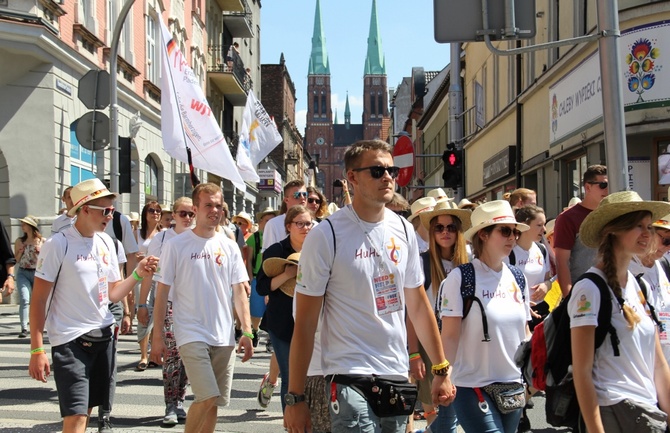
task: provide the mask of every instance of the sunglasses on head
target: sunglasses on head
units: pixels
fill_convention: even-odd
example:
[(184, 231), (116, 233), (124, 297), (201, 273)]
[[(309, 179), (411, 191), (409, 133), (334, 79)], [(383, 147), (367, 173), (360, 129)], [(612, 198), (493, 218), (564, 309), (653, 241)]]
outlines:
[(160, 214), (162, 212), (161, 209), (152, 208), (148, 208), (147, 211), (149, 213), (156, 214)]
[(104, 207), (93, 205), (87, 205), (89, 208), (94, 209), (100, 210), (102, 211), (102, 215), (106, 217), (111, 215), (114, 213), (115, 209), (114, 207)]
[(304, 191), (297, 191), (293, 193), (293, 195), (294, 199), (307, 198), (308, 193)]
[(657, 233), (661, 240), (662, 245), (666, 247), (670, 246), (670, 238), (667, 238), (658, 233)]
[(513, 229), (509, 227), (505, 226), (499, 226), (498, 229), (503, 237), (508, 238), (513, 234), (516, 240), (517, 238), (517, 241), (520, 236), (521, 232), (515, 228)]
[(195, 213), (190, 211), (181, 211), (177, 212), (177, 215), (182, 218), (193, 218), (195, 215)]
[(358, 172), (366, 170), (369, 170), (372, 177), (376, 179), (381, 179), (386, 171), (392, 179), (396, 179), (398, 177), (400, 168), (396, 166), (391, 166), (387, 167), (381, 166), (370, 166), (368, 167), (364, 167), (353, 169), (353, 171)]
[(593, 185), (598, 185), (601, 190), (608, 188), (608, 183), (607, 181), (601, 182), (593, 181), (589, 181), (585, 183), (587, 183)]
[(322, 202), (322, 200), (317, 198), (308, 198), (308, 200), (307, 200), (309, 204), (315, 204), (315, 203), (320, 205)]
[(437, 233), (441, 233), (445, 231), (445, 230), (450, 233), (455, 233), (459, 230), (455, 224), (451, 223), (446, 225), (440, 224), (436, 224), (434, 227), (434, 232)]
[(292, 223), (296, 225), (299, 229), (308, 228), (312, 227), (313, 223), (312, 221), (293, 221)]

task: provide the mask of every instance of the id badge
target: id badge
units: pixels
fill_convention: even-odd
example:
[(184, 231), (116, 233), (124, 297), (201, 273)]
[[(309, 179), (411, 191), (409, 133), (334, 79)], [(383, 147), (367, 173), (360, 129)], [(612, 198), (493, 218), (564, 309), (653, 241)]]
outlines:
[(659, 320), (663, 326), (663, 331), (659, 332), (659, 336), (661, 345), (666, 346), (670, 346), (670, 341), (668, 337), (668, 326), (670, 326), (670, 312), (659, 311), (657, 316)]
[(399, 311), (403, 308), (395, 274), (384, 269), (373, 276), (373, 286), (375, 298), (375, 302), (378, 316), (382, 316)]
[(99, 305), (102, 306), (109, 304), (108, 290), (107, 277), (103, 276), (98, 279), (98, 295)]

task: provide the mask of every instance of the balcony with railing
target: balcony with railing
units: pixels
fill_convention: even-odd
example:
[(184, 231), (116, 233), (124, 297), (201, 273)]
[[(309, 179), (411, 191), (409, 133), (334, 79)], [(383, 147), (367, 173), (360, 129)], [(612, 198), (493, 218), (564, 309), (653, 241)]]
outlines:
[(233, 49), (231, 58), (226, 56), (230, 48), (217, 45), (210, 45), (208, 48), (208, 57), (207, 66), (208, 76), (214, 84), (223, 94), (226, 99), (236, 106), (244, 106), (248, 92), (253, 88), (253, 83), (250, 76), (247, 72), (244, 63), (238, 53)]
[(216, 0), (217, 5), (218, 4), (222, 11), (237, 11), (239, 12), (244, 11), (244, 7), (246, 2), (243, 0)]
[(251, 38), (254, 36), (252, 18), (252, 12), (246, 0), (239, 0), (243, 7), (240, 9), (223, 9), (223, 24), (233, 37), (238, 38)]

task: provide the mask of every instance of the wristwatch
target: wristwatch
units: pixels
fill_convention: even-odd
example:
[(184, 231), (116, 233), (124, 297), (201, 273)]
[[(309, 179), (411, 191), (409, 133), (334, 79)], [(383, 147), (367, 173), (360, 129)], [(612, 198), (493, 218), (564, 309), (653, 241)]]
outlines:
[(305, 394), (300, 395), (289, 392), (284, 396), (285, 405), (289, 406), (293, 406), (297, 404), (305, 401)]

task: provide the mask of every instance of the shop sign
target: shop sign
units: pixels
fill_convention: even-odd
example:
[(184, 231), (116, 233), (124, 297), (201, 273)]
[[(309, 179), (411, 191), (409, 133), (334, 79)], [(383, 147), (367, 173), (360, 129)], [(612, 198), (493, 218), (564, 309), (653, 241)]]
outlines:
[(632, 157), (628, 157), (628, 184), (627, 186), (629, 190), (635, 191), (645, 200), (652, 200), (651, 195), (652, 190), (651, 185), (651, 174), (650, 159), (643, 157), (638, 158)]
[(516, 146), (509, 146), (506, 148), (499, 152), (491, 158), (485, 161), (483, 165), (483, 184), (487, 185), (493, 182), (511, 175), (515, 173), (516, 150)]
[(260, 180), (258, 184), (258, 189), (264, 191), (273, 191), (279, 194), (282, 192), (282, 186), (281, 177), (277, 170), (271, 169), (258, 169), (257, 173), (258, 173)]

